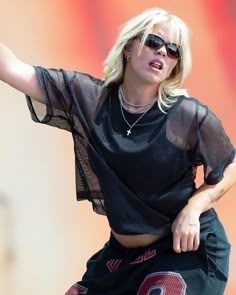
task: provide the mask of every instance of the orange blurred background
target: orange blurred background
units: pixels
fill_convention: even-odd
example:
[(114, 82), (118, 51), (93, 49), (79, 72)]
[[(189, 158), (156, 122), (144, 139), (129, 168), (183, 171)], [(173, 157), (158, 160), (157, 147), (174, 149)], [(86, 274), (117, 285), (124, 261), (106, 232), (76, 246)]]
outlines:
[[(0, 132), (1, 136), (0, 161), (0, 294), (14, 295), (19, 294), (63, 294), (76, 281), (80, 279), (85, 269), (87, 259), (104, 244), (110, 233), (104, 217), (94, 214), (88, 202), (77, 203), (75, 193), (73, 146), (70, 134), (57, 129), (32, 123), (22, 94), (1, 83), (0, 92), (1, 101)], [(53, 0), (29, 1), (1, 0), (0, 27), (1, 41), (11, 48), (19, 58), (31, 64), (86, 72), (98, 77), (102, 77), (103, 61), (117, 36), (119, 26), (143, 10), (155, 6), (161, 7), (181, 17), (191, 27), (191, 43), (193, 59), (193, 71), (183, 86), (189, 89), (190, 94), (209, 106), (221, 120), (232, 141), (236, 147), (235, 117), (236, 101), (235, 97), (236, 89), (235, 79), (236, 75), (236, 0), (193, 0), (189, 1), (153, 0), (140, 1), (136, 0)], [(216, 204), (216, 208), (224, 225), (232, 247), (229, 282), (224, 295), (236, 295), (235, 279), (236, 275), (236, 240), (235, 236), (236, 220), (235, 206), (236, 186)]]

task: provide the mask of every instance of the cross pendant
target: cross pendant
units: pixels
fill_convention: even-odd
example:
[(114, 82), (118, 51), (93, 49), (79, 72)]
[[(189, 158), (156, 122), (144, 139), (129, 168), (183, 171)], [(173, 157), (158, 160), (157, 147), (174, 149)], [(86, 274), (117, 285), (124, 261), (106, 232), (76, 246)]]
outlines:
[(131, 133), (131, 129), (127, 130), (127, 132), (128, 137)]

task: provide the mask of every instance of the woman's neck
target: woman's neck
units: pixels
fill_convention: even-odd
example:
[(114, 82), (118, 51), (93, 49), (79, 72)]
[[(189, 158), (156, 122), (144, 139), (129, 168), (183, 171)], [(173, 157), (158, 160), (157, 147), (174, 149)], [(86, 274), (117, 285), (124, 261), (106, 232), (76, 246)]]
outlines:
[(124, 81), (121, 85), (122, 92), (126, 101), (131, 104), (138, 105), (146, 105), (151, 102), (158, 97), (158, 89), (156, 85), (145, 84), (139, 85), (131, 83)]
[[(157, 95), (151, 95), (155, 97), (151, 99), (150, 98), (148, 99), (147, 93), (146, 89), (144, 92), (140, 87), (134, 89), (133, 94), (128, 97), (132, 97), (134, 99), (128, 99), (124, 93), (124, 89), (125, 87), (123, 83), (119, 88), (118, 93), (120, 101), (122, 107), (129, 111), (133, 113), (142, 113), (148, 111), (157, 101)], [(142, 93), (146, 92), (145, 93), (145, 94)]]

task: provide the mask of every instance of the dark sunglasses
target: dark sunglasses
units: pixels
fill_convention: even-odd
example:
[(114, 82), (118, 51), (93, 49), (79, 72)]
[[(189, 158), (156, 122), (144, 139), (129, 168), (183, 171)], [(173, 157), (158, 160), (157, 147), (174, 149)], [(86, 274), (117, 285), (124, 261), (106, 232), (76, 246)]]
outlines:
[[(177, 44), (164, 41), (161, 37), (158, 36), (153, 34), (149, 34), (144, 44), (146, 46), (152, 49), (157, 50), (161, 48), (161, 47), (165, 45), (167, 53), (168, 56), (172, 58), (178, 59), (180, 58), (182, 53), (181, 49)], [(141, 34), (137, 36), (141, 39), (143, 35), (144, 34)]]

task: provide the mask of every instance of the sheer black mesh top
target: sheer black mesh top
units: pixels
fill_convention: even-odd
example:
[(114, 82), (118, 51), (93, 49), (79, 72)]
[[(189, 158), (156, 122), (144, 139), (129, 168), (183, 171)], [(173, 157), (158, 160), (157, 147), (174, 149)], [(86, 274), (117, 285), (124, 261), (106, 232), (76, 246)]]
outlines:
[(132, 133), (127, 136), (128, 125), (126, 121), (131, 125), (139, 118), (141, 114), (132, 114), (123, 109), (123, 117), (121, 111), (118, 96), (118, 84), (108, 89), (103, 87), (103, 81), (82, 73), (36, 67), (38, 78), (47, 100), (46, 107), (31, 98), (27, 97), (29, 108), (34, 121), (54, 126), (70, 131), (73, 137), (75, 157), (77, 200), (82, 200), (86, 199), (92, 202), (94, 210), (98, 213), (107, 215), (110, 225), (119, 234), (136, 234), (147, 233), (164, 235), (169, 232), (171, 223), (180, 210), (185, 206), (188, 200), (196, 189), (194, 180), (197, 166), (203, 165), (204, 171), (204, 181), (208, 184), (216, 184), (222, 179), (225, 168), (235, 158), (235, 150), (224, 130), (219, 119), (205, 106), (195, 99), (180, 96), (172, 108), (165, 114), (161, 112), (156, 104), (144, 115), (132, 129)]

